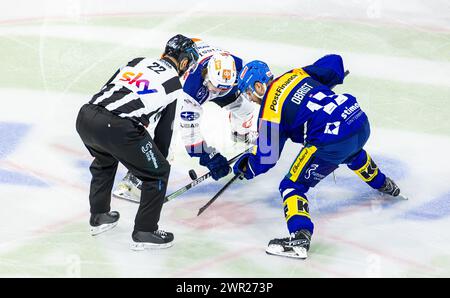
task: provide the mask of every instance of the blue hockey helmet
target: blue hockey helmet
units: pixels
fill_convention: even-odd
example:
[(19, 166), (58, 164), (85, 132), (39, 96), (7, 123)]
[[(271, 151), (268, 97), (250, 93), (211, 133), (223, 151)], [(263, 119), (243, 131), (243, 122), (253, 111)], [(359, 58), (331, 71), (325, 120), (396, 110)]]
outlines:
[(273, 80), (273, 75), (269, 67), (264, 61), (255, 60), (246, 64), (241, 71), (238, 77), (238, 88), (241, 93), (245, 93), (249, 88), (252, 93), (256, 91), (254, 89), (254, 85), (257, 81), (263, 84), (267, 84), (272, 78)]

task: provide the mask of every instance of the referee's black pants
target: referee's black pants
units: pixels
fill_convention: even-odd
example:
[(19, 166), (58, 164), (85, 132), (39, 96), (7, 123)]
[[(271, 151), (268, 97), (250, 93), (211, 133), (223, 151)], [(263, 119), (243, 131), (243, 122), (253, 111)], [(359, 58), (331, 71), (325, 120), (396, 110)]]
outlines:
[(157, 230), (161, 211), (166, 191), (170, 169), (170, 165), (166, 159), (160, 152), (152, 138), (144, 127), (134, 123), (130, 120), (116, 116), (101, 106), (86, 104), (80, 110), (76, 123), (76, 128), (83, 142), (94, 159), (90, 167), (92, 178), (89, 197), (91, 213), (104, 213), (110, 211), (111, 193), (119, 161), (134, 175), (142, 181), (142, 189), (140, 203), (135, 220), (135, 230), (139, 231), (150, 232)]

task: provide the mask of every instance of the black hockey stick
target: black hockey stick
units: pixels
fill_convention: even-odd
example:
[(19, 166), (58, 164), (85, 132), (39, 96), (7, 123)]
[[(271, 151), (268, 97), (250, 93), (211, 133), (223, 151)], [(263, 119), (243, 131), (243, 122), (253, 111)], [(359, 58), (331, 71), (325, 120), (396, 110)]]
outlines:
[[(179, 196), (195, 186), (204, 181), (211, 176), (211, 172), (209, 172), (199, 177), (190, 183), (181, 188), (176, 191), (165, 197), (164, 203), (165, 203)], [(250, 149), (246, 149), (245, 151), (239, 154), (232, 158), (228, 161), (228, 165), (233, 163), (240, 157)]]
[(238, 178), (242, 175), (241, 174), (237, 174), (227, 182), (216, 194), (212, 199), (207, 202), (204, 206), (199, 209), (197, 216), (201, 215), (221, 194)]

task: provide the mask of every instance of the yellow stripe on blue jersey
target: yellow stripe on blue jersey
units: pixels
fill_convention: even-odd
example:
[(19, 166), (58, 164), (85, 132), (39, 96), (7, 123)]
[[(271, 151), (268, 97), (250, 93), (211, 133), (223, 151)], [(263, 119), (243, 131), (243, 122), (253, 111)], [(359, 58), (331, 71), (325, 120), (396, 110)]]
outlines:
[(302, 69), (294, 69), (291, 71), (286, 73), (274, 81), (270, 87), (264, 104), (263, 111), (261, 118), (268, 121), (279, 124), (281, 121), (281, 114), (284, 103), (287, 97), (294, 87), (298, 85), (301, 81), (310, 76)]
[(258, 146), (256, 145), (255, 144), (252, 148), (252, 154), (255, 155), (257, 154)]
[(291, 167), (289, 173), (289, 179), (295, 183), (298, 179), (300, 174), (303, 170), (305, 166), (317, 150), (318, 149), (314, 146), (310, 146), (302, 149), (294, 162)]

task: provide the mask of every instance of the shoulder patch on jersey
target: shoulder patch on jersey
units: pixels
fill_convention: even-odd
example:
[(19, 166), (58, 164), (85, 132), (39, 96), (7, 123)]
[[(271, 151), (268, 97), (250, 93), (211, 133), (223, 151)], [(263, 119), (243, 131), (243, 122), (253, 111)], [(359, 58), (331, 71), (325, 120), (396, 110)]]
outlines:
[(129, 62), (128, 63), (126, 66), (129, 67), (134, 67), (145, 58), (141, 57), (140, 58), (136, 58), (132, 60)]
[(267, 92), (268, 92), (265, 101), (261, 118), (268, 121), (279, 124), (281, 121), (281, 114), (283, 105), (287, 97), (295, 86), (301, 82), (301, 81), (310, 76), (302, 69), (294, 69), (286, 73), (274, 81)]
[(201, 86), (198, 90), (195, 99), (196, 101), (201, 104), (207, 99), (209, 95), (209, 91), (207, 87), (205, 86)]
[(203, 67), (199, 65), (195, 71), (189, 74), (184, 83), (183, 90), (186, 93), (196, 101), (200, 104), (203, 104), (207, 100), (209, 96), (209, 92), (206, 86), (203, 85), (204, 81), (202, 75), (202, 71)]
[(179, 79), (179, 77), (172, 77), (172, 78), (163, 83), (162, 86), (164, 87), (166, 94), (169, 94), (180, 89), (182, 89), (181, 83)]

